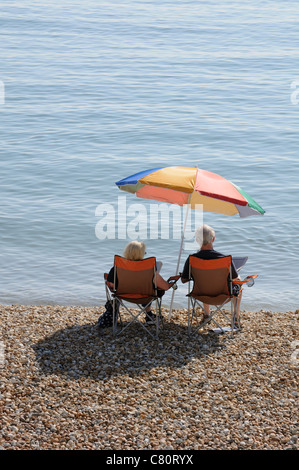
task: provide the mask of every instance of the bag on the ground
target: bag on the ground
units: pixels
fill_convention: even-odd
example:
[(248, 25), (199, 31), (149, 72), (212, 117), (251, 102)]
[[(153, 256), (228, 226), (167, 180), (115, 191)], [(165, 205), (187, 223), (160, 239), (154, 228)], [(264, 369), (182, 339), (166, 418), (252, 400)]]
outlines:
[[(111, 327), (113, 324), (113, 305), (111, 301), (107, 301), (105, 305), (105, 312), (99, 317), (97, 325), (99, 327), (105, 328), (106, 327)], [(117, 315), (118, 308), (117, 303), (116, 306), (116, 313)]]
[(236, 284), (233, 284), (232, 287), (232, 292), (234, 296), (238, 296), (240, 291), (240, 285)]

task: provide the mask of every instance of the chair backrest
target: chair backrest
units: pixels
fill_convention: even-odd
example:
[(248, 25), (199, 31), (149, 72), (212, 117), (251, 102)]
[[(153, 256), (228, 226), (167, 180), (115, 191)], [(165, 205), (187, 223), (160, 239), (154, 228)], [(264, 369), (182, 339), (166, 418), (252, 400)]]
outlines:
[[(137, 261), (128, 260), (115, 254), (114, 261), (114, 277), (115, 275), (114, 283), (117, 287), (115, 294), (117, 296), (132, 298), (155, 297), (157, 293), (154, 281), (156, 269), (156, 258), (152, 257)], [(117, 277), (117, 283), (115, 282)]]
[(208, 260), (199, 258), (191, 255), (189, 258), (189, 272), (190, 276), (193, 280), (193, 288), (189, 295), (198, 299), (205, 303), (213, 305), (220, 305), (227, 299), (231, 297), (231, 270), (232, 258), (231, 256), (227, 256), (215, 259), (210, 259)]

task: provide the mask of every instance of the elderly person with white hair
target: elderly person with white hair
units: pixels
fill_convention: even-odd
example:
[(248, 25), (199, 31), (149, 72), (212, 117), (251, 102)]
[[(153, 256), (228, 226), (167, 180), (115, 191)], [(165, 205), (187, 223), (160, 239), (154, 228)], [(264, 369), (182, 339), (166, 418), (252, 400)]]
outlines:
[[(195, 238), (200, 247), (200, 250), (192, 255), (201, 259), (205, 259), (207, 260), (220, 258), (226, 256), (214, 250), (213, 246), (215, 239), (215, 233), (214, 229), (207, 225), (203, 225), (196, 230)], [(189, 256), (185, 263), (183, 271), (181, 275), (181, 280), (184, 284), (189, 281)], [(232, 265), (232, 279), (239, 278), (238, 274), (233, 264)], [(241, 293), (240, 293), (237, 307), (239, 313), (241, 297)], [(205, 304), (204, 303), (204, 307), (207, 313), (209, 313), (209, 305)], [(204, 315), (204, 319), (209, 315)]]

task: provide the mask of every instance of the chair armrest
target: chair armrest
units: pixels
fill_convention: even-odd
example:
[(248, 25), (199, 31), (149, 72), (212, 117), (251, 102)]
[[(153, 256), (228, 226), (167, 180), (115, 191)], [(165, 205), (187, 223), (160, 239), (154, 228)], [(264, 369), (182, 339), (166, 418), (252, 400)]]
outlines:
[(181, 274), (173, 276), (172, 276), (168, 278), (167, 282), (171, 282), (172, 281), (176, 282), (180, 279), (181, 275)]
[(181, 274), (173, 276), (171, 276), (167, 281), (168, 283), (172, 282), (171, 287), (172, 289), (176, 290), (178, 288), (177, 283), (178, 279), (179, 280), (181, 276)]
[(108, 274), (109, 273), (104, 273), (104, 278), (106, 286), (107, 286), (112, 293), (116, 292), (115, 291), (113, 283), (112, 283), (108, 281), (107, 282)]
[(247, 284), (249, 288), (250, 287), (253, 285), (254, 285), (254, 279), (255, 279), (259, 276), (255, 274), (256, 275), (252, 275), (248, 276), (243, 280), (237, 279), (233, 279), (232, 282), (234, 284), (240, 285)]

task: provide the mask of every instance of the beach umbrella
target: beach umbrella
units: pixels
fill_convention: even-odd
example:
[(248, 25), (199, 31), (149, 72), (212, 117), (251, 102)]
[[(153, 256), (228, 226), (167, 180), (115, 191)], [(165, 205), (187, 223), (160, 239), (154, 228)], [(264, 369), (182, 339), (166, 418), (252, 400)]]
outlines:
[[(221, 176), (215, 173), (195, 167), (175, 166), (170, 166), (145, 170), (125, 178), (115, 183), (121, 190), (134, 194), (138, 197), (146, 199), (161, 201), (182, 206), (187, 205), (185, 220), (186, 221), (189, 208), (194, 208), (199, 207), (204, 211), (218, 213), (232, 216), (237, 214), (242, 218), (256, 215), (260, 216), (266, 213), (259, 204), (241, 188), (232, 182)], [(182, 233), (181, 242), (177, 265), (177, 275), (178, 272), (184, 237), (185, 224)], [(172, 301), (171, 305), (170, 312), (172, 307)]]
[(198, 204), (202, 204), (203, 210), (213, 212), (230, 215), (239, 214), (240, 217), (247, 217), (251, 215), (263, 215), (265, 211), (242, 189), (230, 181), (215, 173), (197, 168), (178, 166), (173, 166), (146, 170), (123, 179), (115, 183), (121, 190), (136, 194), (137, 197), (167, 202), (181, 205), (190, 204), (191, 208)]

